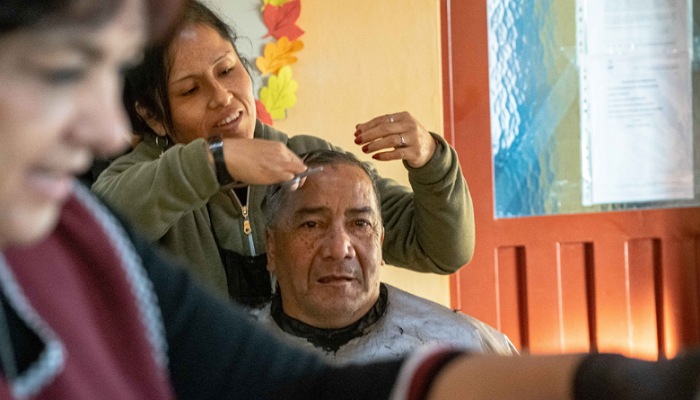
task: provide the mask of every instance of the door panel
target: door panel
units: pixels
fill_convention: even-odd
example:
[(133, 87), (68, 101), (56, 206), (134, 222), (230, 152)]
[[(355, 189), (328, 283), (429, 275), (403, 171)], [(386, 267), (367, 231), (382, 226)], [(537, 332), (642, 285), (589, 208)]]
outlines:
[(565, 353), (585, 351), (613, 351), (649, 359), (674, 355), (683, 349), (700, 343), (698, 324), (700, 238), (700, 208), (682, 208), (501, 219), (494, 219), (493, 174), (490, 138), (486, 1), (441, 0), (445, 125), (445, 136), (456, 148), (473, 197), (476, 217), (476, 249), (473, 261), (450, 278), (451, 298), (453, 307), (481, 319), (506, 333), (521, 351), (535, 353)]
[[(558, 290), (560, 290), (561, 318), (562, 350), (566, 352), (584, 352), (589, 351), (591, 342), (589, 322), (589, 315), (590, 307), (593, 303), (588, 294), (593, 292), (589, 290), (589, 279), (590, 257), (593, 252), (589, 243), (561, 243), (558, 247), (558, 272), (560, 279)], [(567, 290), (560, 289), (567, 288)]]
[[(496, 301), (497, 313), (497, 329), (506, 332), (510, 332), (510, 337), (515, 346), (519, 348), (527, 347), (528, 340), (527, 331), (528, 316), (526, 304), (526, 300), (525, 256), (524, 247), (501, 247), (496, 249), (495, 271), (497, 275), (495, 288), (497, 295)], [(517, 312), (522, 309), (522, 313)]]

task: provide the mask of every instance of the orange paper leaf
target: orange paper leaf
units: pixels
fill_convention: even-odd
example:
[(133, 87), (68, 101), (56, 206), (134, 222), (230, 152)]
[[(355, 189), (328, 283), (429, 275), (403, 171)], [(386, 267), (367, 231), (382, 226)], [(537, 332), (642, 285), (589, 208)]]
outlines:
[(273, 6), (271, 3), (266, 5), (263, 12), (263, 20), (269, 32), (265, 37), (271, 35), (278, 39), (285, 36), (289, 38), (293, 42), (305, 32), (295, 24), (299, 17), (301, 9), (301, 5), (300, 0), (292, 0), (279, 7)]
[(296, 63), (297, 59), (293, 54), (303, 48), (303, 42), (299, 40), (291, 41), (291, 42), (285, 37), (281, 37), (277, 43), (269, 43), (265, 46), (264, 53), (264, 57), (258, 57), (256, 60), (256, 65), (263, 75), (272, 74), (277, 74), (280, 68)]

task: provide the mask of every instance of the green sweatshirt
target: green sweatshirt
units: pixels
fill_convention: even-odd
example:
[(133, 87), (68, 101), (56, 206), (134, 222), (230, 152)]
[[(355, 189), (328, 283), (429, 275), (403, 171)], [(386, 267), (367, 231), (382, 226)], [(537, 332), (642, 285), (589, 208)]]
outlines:
[[(98, 178), (92, 189), (132, 222), (147, 239), (159, 243), (190, 266), (195, 274), (216, 291), (225, 296), (228, 292), (226, 276), (216, 243), (217, 238), (222, 247), (243, 255), (257, 255), (265, 253), (264, 217), (260, 207), (265, 194), (266, 186), (250, 186), (246, 209), (251, 229), (248, 234), (244, 230), (244, 210), (233, 193), (220, 191), (213, 168), (209, 164), (207, 143), (203, 138), (184, 145), (174, 145), (161, 154), (161, 149), (151, 141), (142, 141), (131, 152), (116, 159)], [(378, 184), (385, 230), (383, 256), (387, 263), (417, 271), (444, 274), (452, 273), (471, 260), (474, 247), (474, 220), (471, 198), (460, 168), (456, 152), (440, 136), (433, 134), (438, 143), (434, 157), (424, 166), (417, 169), (407, 166), (412, 191), (391, 179), (379, 178)], [(257, 121), (254, 138), (283, 142), (297, 155), (315, 149), (340, 149), (317, 137), (301, 135), (291, 137)]]

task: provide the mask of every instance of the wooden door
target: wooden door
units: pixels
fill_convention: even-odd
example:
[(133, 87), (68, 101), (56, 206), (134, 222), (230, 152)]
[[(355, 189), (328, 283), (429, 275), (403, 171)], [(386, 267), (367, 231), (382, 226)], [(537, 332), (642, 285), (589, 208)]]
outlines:
[(441, 0), (445, 123), (445, 136), (456, 148), (473, 197), (476, 216), (476, 251), (472, 261), (451, 278), (451, 300), (453, 307), (483, 320), (506, 333), (522, 352), (539, 353), (565, 353), (585, 351), (612, 351), (645, 358), (669, 357), (700, 342), (699, 314), (700, 208), (613, 212), (503, 219), (494, 219), (493, 170), (490, 138), (486, 0)]

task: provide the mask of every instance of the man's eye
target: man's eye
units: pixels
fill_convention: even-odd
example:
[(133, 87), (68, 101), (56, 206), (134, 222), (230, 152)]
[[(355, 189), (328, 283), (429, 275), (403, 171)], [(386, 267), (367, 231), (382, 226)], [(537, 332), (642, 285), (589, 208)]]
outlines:
[(302, 227), (307, 228), (314, 228), (318, 226), (318, 224), (314, 221), (306, 221), (302, 223)]
[(355, 223), (356, 226), (363, 227), (371, 227), (371, 222), (367, 220), (356, 220)]

